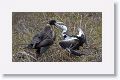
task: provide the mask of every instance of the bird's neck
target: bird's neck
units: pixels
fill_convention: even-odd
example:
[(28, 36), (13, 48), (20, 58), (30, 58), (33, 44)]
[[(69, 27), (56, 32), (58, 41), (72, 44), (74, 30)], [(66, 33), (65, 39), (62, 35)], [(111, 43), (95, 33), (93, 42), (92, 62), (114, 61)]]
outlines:
[(62, 35), (64, 39), (65, 40), (72, 38), (70, 36), (67, 32), (67, 30), (63, 30), (62, 33)]
[(67, 35), (67, 33), (66, 35), (67, 30), (63, 30), (62, 32), (62, 36)]
[(53, 25), (51, 28), (51, 29), (54, 33), (56, 28), (54, 26)]

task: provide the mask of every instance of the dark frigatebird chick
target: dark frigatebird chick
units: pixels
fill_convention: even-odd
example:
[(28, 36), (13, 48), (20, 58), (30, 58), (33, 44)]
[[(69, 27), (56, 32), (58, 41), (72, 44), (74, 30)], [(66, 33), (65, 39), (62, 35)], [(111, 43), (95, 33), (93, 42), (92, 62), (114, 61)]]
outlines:
[(33, 38), (30, 44), (27, 46), (28, 48), (37, 49), (36, 54), (38, 54), (38, 55), (43, 53), (53, 44), (55, 40), (55, 36), (54, 32), (50, 26), (51, 25), (47, 25), (46, 27), (33, 37)]
[(78, 28), (78, 30), (79, 34), (77, 35), (69, 35), (67, 32), (67, 28), (62, 22), (58, 22), (54, 20), (50, 21), (51, 26), (52, 25), (56, 25), (55, 26), (62, 30), (63, 41), (62, 39), (59, 43), (59, 45), (64, 49), (65, 49), (72, 54), (79, 56), (83, 55), (85, 55), (75, 50), (79, 50), (79, 47), (82, 46), (83, 48), (83, 44), (86, 43), (87, 45), (86, 38), (86, 37), (81, 28)]

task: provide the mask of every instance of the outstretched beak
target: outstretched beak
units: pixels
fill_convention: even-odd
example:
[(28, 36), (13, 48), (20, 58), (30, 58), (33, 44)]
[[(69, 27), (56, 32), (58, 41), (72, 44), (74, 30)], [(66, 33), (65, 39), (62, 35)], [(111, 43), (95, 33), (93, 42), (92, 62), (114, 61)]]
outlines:
[(62, 22), (56, 22), (57, 24), (64, 25), (64, 23)]
[(56, 27), (62, 30), (67, 30), (67, 28), (63, 22), (56, 22), (55, 25)]

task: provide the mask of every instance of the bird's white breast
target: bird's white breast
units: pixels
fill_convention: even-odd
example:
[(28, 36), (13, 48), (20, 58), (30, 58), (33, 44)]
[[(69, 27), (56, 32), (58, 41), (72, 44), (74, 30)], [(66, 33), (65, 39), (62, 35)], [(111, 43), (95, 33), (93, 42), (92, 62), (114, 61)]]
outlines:
[(69, 36), (65, 38), (64, 41), (70, 41), (78, 38), (74, 37), (69, 37)]

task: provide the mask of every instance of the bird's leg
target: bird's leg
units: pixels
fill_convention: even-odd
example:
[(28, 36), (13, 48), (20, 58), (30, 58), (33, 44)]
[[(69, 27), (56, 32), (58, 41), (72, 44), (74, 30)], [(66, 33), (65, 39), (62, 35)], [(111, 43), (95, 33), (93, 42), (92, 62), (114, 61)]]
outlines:
[(41, 48), (37, 49), (36, 54), (36, 59), (39, 60), (37, 59), (41, 56), (40, 52), (40, 49)]
[(71, 52), (70, 49), (74, 48), (73, 47), (72, 43), (69, 47), (70, 48), (66, 48), (69, 53), (69, 57)]

